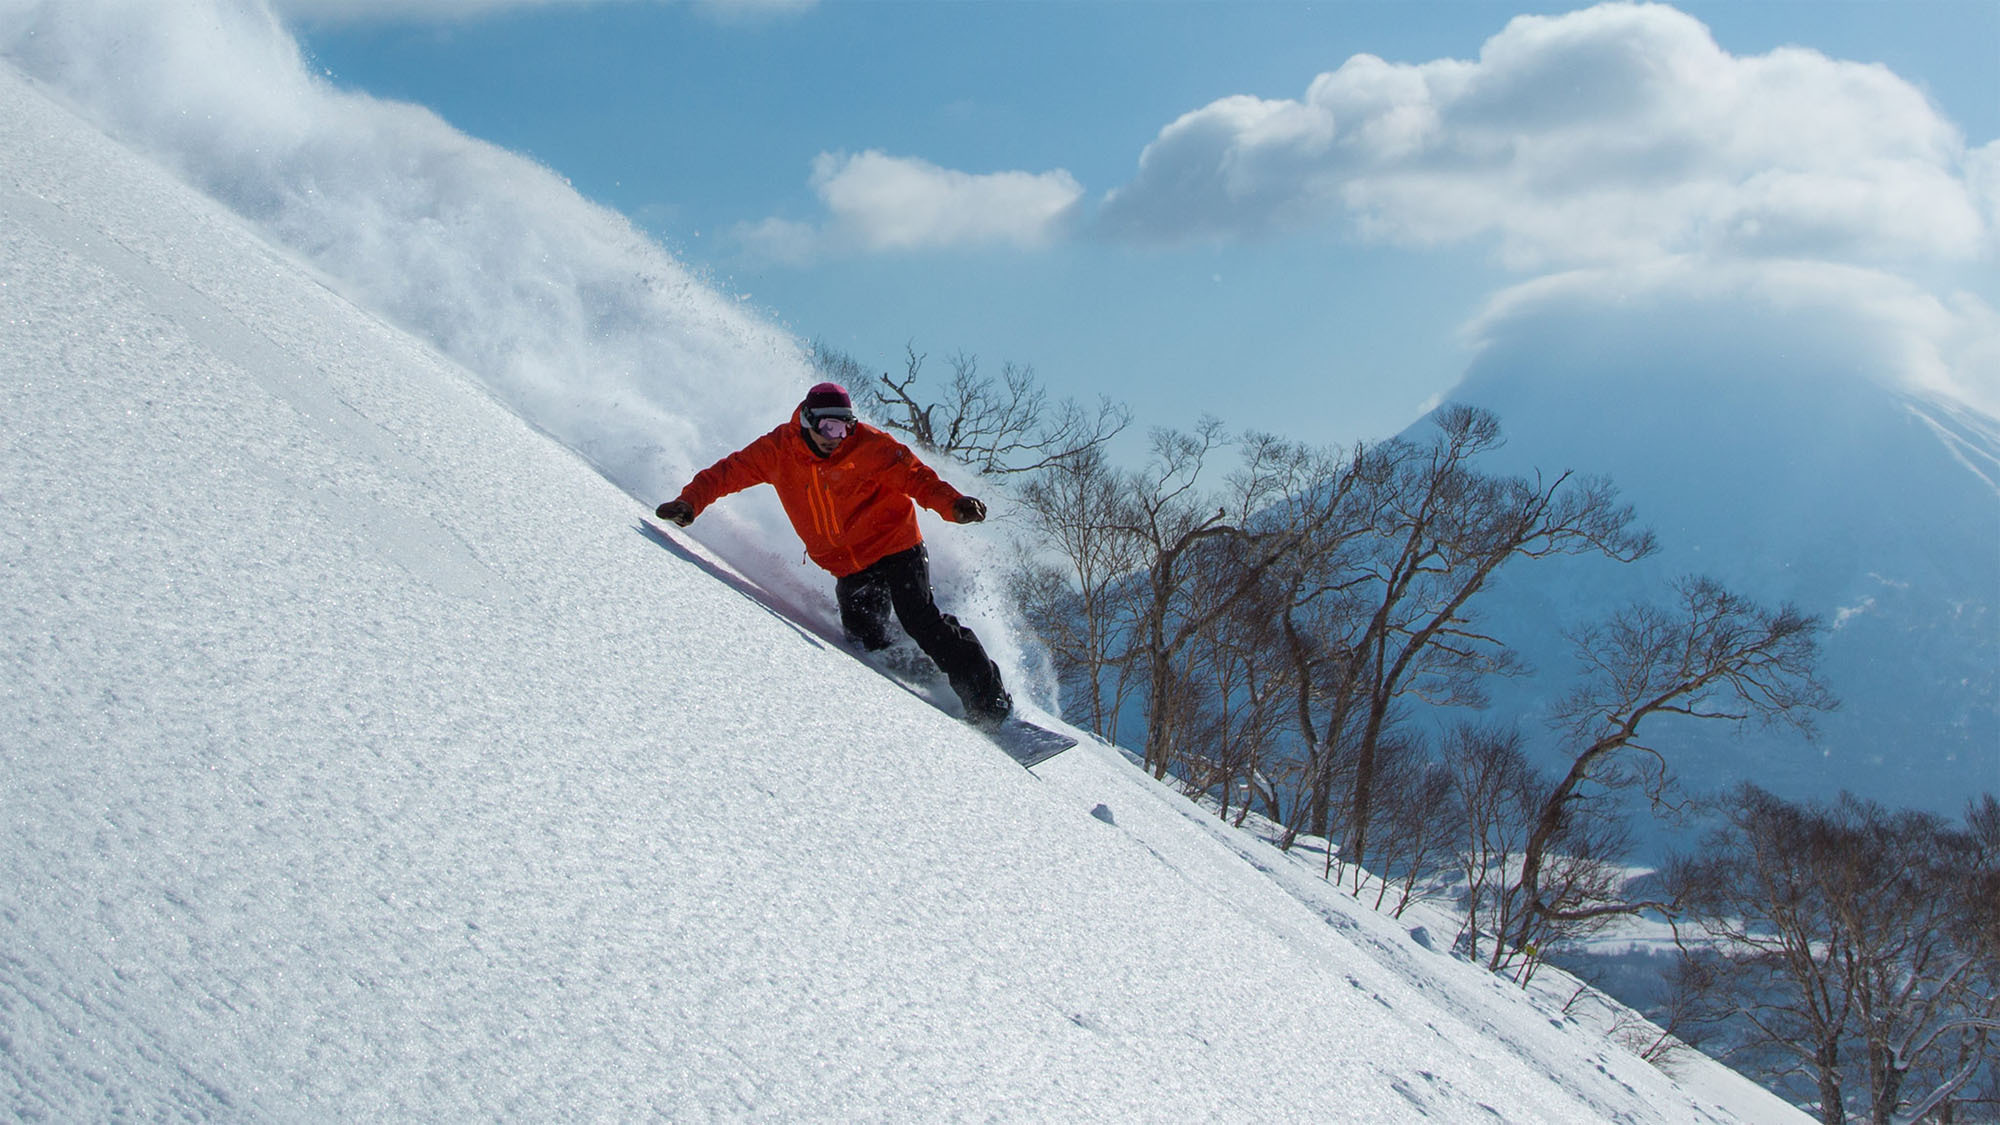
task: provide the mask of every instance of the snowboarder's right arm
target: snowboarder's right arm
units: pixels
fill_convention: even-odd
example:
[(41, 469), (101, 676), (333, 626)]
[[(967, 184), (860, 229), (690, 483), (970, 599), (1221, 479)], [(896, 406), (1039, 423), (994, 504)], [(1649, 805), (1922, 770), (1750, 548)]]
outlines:
[(770, 481), (776, 452), (776, 434), (767, 434), (743, 449), (729, 455), (697, 474), (681, 491), (677, 498), (662, 504), (656, 509), (656, 516), (685, 527), (718, 498)]

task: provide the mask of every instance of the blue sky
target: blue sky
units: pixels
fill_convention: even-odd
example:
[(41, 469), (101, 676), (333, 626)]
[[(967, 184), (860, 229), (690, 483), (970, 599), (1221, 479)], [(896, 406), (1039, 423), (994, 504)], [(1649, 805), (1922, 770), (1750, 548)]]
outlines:
[(422, 104), (469, 134), (530, 155), (645, 229), (685, 261), (803, 338), (825, 340), (875, 367), (900, 369), (905, 342), (914, 342), (941, 379), (952, 351), (1032, 365), (1058, 391), (1129, 401), (1143, 425), (1187, 426), (1206, 412), (1234, 425), (1341, 443), (1396, 432), (1457, 380), (1475, 345), (1463, 332), (1514, 288), (1578, 270), (1625, 271), (1667, 256), (1730, 268), (1779, 258), (1872, 275), (1855, 300), (1880, 300), (1881, 282), (1970, 313), (1944, 332), (1949, 374), (1979, 400), (1992, 380), (1996, 167), (2000, 165), (2000, 3), (1990, 0), (1685, 4), (1672, 8), (1573, 5), (1009, 0), (785, 3), (518, 2), (425, 6), (372, 0), (287, 0), (279, 5), (315, 68), (342, 87)]

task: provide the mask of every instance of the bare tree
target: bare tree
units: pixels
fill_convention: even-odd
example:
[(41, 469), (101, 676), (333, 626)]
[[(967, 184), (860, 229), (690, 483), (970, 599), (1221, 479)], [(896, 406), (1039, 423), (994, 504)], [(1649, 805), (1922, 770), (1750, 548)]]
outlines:
[[(1618, 916), (1649, 908), (1662, 909), (1668, 904), (1630, 901), (1626, 892), (1629, 879), (1622, 861), (1632, 846), (1629, 822), (1606, 803), (1586, 812), (1574, 807), (1549, 848), (1532, 898), (1518, 879), (1505, 887), (1512, 902), (1510, 940), (1495, 942), (1487, 963), (1491, 971), (1513, 970), (1517, 982), (1525, 985), (1552, 954), (1564, 945), (1599, 932)], [(1547, 780), (1537, 773), (1545, 793)]]
[[(1461, 724), (1448, 733), (1442, 755), (1462, 815), (1460, 849), (1465, 928), (1460, 941), (1469, 959), (1483, 960), (1491, 971), (1513, 970), (1516, 981), (1525, 984), (1558, 944), (1584, 936), (1608, 923), (1609, 917), (1580, 910), (1614, 897), (1622, 890), (1626, 877), (1619, 860), (1630, 845), (1625, 823), (1608, 808), (1568, 818), (1551, 849), (1539, 890), (1555, 910), (1536, 912), (1518, 877), (1550, 780), (1530, 764), (1518, 729)], [(1580, 912), (1575, 920), (1562, 916), (1565, 911)]]
[(823, 340), (816, 340), (811, 343), (810, 359), (816, 373), (824, 380), (838, 383), (851, 389), (864, 386), (870, 379), (869, 374), (853, 356), (832, 346)]
[[(1133, 644), (1147, 678), (1146, 764), (1157, 776), (1164, 777), (1186, 732), (1178, 724), (1177, 694), (1184, 690), (1190, 647), (1212, 626), (1263, 594), (1290, 563), (1323, 548), (1322, 530), (1336, 520), (1348, 482), (1338, 453), (1292, 443), (1269, 435), (1251, 434), (1242, 442), (1242, 468), (1230, 477), (1228, 490), (1212, 496), (1202, 489), (1201, 478), (1211, 453), (1232, 442), (1219, 423), (1208, 418), (1193, 432), (1156, 431), (1150, 467), (1131, 482), (1126, 521), (1117, 528), (1140, 543), (1145, 557), (1143, 606)], [(1228, 581), (1220, 585), (1195, 583), (1205, 559), (1216, 550), (1234, 551)]]
[(1392, 916), (1400, 917), (1409, 906), (1430, 896), (1436, 879), (1459, 864), (1458, 846), (1462, 843), (1466, 815), (1449, 768), (1432, 758), (1426, 745), (1409, 737), (1385, 741), (1379, 764), (1375, 857), (1372, 873), (1378, 878), (1374, 909), (1383, 910), (1394, 892), (1394, 905), (1388, 907)]
[(1129, 646), (1138, 622), (1140, 585), (1136, 576), (1147, 560), (1138, 540), (1118, 528), (1127, 519), (1124, 510), (1130, 476), (1112, 467), (1098, 448), (1044, 467), (1026, 483), (1018, 497), (1032, 514), (1030, 554), (1016, 570), (1016, 587), (1031, 625), (1049, 649), (1070, 715), (1107, 740), (1117, 741), (1118, 717), (1134, 685)]
[[(1193, 761), (1198, 772), (1228, 771), (1233, 782), (1251, 780), (1262, 757), (1266, 731), (1286, 690), (1267, 653), (1275, 573), (1315, 548), (1345, 486), (1339, 455), (1257, 433), (1235, 440), (1212, 418), (1190, 431), (1155, 431), (1149, 463), (1139, 471), (1114, 470), (1095, 450), (1045, 466), (1020, 490), (1023, 503), (1036, 517), (1038, 561), (1025, 568), (1023, 586), (1036, 591), (1042, 607), (1029, 615), (1050, 629), (1058, 659), (1100, 732), (1112, 726), (1128, 691), (1145, 702), (1145, 764), (1157, 777)], [(1217, 486), (1209, 485), (1215, 455), (1226, 448), (1239, 454), (1239, 467)]]
[(1210, 453), (1230, 440), (1217, 420), (1206, 418), (1194, 432), (1157, 431), (1153, 436), (1153, 459), (1146, 472), (1131, 479), (1118, 530), (1137, 545), (1143, 556), (1141, 605), (1131, 648), (1147, 680), (1147, 728), (1145, 734), (1145, 765), (1163, 779), (1172, 763), (1186, 709), (1180, 706), (1182, 670), (1178, 657), (1209, 620), (1229, 610), (1227, 603), (1195, 606), (1185, 597), (1190, 571), (1181, 564), (1203, 542), (1239, 533), (1225, 505), (1215, 504), (1200, 486)]
[(1594, 552), (1629, 562), (1654, 550), (1652, 534), (1633, 528), (1633, 514), (1606, 479), (1559, 476), (1555, 482), (1481, 474), (1471, 462), (1501, 443), (1500, 423), (1488, 410), (1454, 405), (1436, 414), (1437, 434), (1427, 446), (1397, 440), (1375, 447), (1355, 464), (1349, 527), (1366, 526), (1371, 533), (1367, 550), (1325, 551), (1320, 556), (1339, 569), (1300, 573), (1288, 628), (1303, 685), (1298, 718), (1313, 788), (1303, 814), (1315, 835), (1330, 836), (1333, 796), (1330, 782), (1337, 756), (1350, 753), (1354, 760), (1343, 842), (1345, 856), (1357, 865), (1367, 860), (1379, 750), (1397, 701), (1409, 693), (1434, 703), (1479, 704), (1481, 676), (1515, 670), (1518, 662), (1499, 640), (1477, 630), (1470, 604), (1501, 566), (1516, 559)]
[(1515, 899), (1506, 892), (1527, 835), (1539, 787), (1518, 730), (1460, 724), (1447, 734), (1442, 754), (1463, 818), (1459, 855), (1461, 860), (1463, 929), (1453, 948), (1463, 948), (1468, 959), (1480, 960), (1484, 937), (1490, 932), (1498, 946), (1498, 935), (1511, 928)]
[(1689, 976), (1732, 1055), (1784, 1089), (1804, 1081), (1794, 1093), (1832, 1124), (1857, 1111), (1876, 1123), (1899, 1123), (1949, 1115), (1956, 1100), (1994, 1078), (1996, 1038), (2000, 1038), (2000, 1002), (1994, 987), (2000, 930), (1995, 927), (1994, 823), (2000, 819), (1990, 795), (1970, 809), (1964, 831), (1929, 813), (1892, 811), (1845, 793), (1829, 807), (1795, 805), (1746, 784), (1727, 803), (1725, 824), (1695, 856), (1677, 861), (1670, 875), (1700, 941), (1683, 946)]
[[(1957, 1052), (1945, 1051), (1945, 1080), (1936, 1084), (1937, 1091), (1908, 1113), (1914, 1119), (1927, 1112), (1937, 1114), (1940, 1121), (1953, 1122), (1956, 1105), (1983, 1106), (1988, 1118), (2000, 1118), (2000, 1029), (1991, 1025), (2000, 1015), (2000, 801), (1990, 792), (1969, 801), (1964, 815), (1967, 869), (1958, 885), (1963, 908), (1952, 924), (1958, 945), (1974, 954), (1974, 963), (1965, 981), (1965, 992), (1973, 1001), (1968, 1013), (1985, 1022), (1960, 1031)], [(1971, 1075), (1959, 1083), (1960, 1073)]]
[(1699, 927), (1704, 943), (1683, 950), (1700, 972), (1684, 972), (1682, 984), (1697, 983), (1707, 998), (1705, 1022), (1713, 1026), (1727, 1019), (1741, 1020), (1752, 1033), (1722, 1053), (1725, 1060), (1746, 1066), (1783, 1090), (1797, 1075), (1806, 1078), (1824, 1121), (1836, 1125), (1845, 1121), (1842, 1055), (1854, 1006), (1852, 988), (1837, 966), (1847, 953), (1824, 899), (1815, 893), (1807, 852), (1812, 836), (1806, 812), (1748, 785), (1727, 808), (1727, 824), (1698, 857), (1676, 861), (1668, 878), (1688, 918)]
[(1571, 638), (1586, 671), (1584, 681), (1554, 708), (1554, 719), (1582, 744), (1565, 775), (1545, 794), (1523, 852), (1518, 884), (1528, 908), (1518, 915), (1509, 941), (1525, 945), (1534, 926), (1548, 921), (1581, 922), (1602, 914), (1635, 913), (1645, 905), (1618, 901), (1562, 906), (1547, 891), (1543, 872), (1561, 837), (1582, 811), (1612, 792), (1638, 787), (1657, 803), (1665, 801), (1669, 772), (1663, 757), (1640, 741), (1641, 727), (1662, 716), (1739, 722), (1750, 718), (1810, 728), (1810, 714), (1836, 705), (1830, 693), (1814, 678), (1820, 622), (1789, 606), (1769, 611), (1705, 578), (1684, 578), (1673, 584), (1678, 603), (1667, 608), (1641, 604), (1614, 615), (1608, 622), (1576, 631)]
[(1982, 913), (1990, 919), (1995, 906), (1972, 898), (1984, 858), (1974, 836), (1952, 830), (1940, 816), (1916, 811), (1889, 812), (1879, 805), (1843, 794), (1829, 815), (1835, 830), (1853, 844), (1842, 853), (1835, 894), (1837, 918), (1851, 936), (1855, 956), (1846, 970), (1853, 975), (1872, 1120), (1917, 1120), (1948, 1098), (1993, 1060), (1992, 1042), (2000, 1031), (2000, 997), (1990, 988), (1995, 970), (1996, 935), (1976, 922)]
[(906, 344), (905, 369), (900, 379), (886, 372), (865, 379), (859, 362), (822, 344), (815, 344), (815, 362), (820, 370), (848, 385), (858, 395), (865, 412), (906, 437), (921, 450), (949, 456), (989, 477), (1033, 472), (1101, 448), (1131, 422), (1128, 408), (1101, 397), (1094, 410), (1069, 399), (1053, 402), (1030, 366), (1005, 363), (998, 378), (980, 372), (978, 357), (960, 351), (949, 358), (952, 375), (933, 395), (918, 385), (928, 355)]
[(1233, 609), (1208, 621), (1189, 641), (1184, 681), (1187, 687), (1173, 705), (1185, 715), (1174, 720), (1182, 735), (1173, 767), (1191, 792), (1213, 794), (1225, 819), (1234, 807), (1239, 824), (1260, 795), (1270, 797), (1258, 784), (1267, 777), (1267, 765), (1284, 732), (1289, 668), (1276, 647), (1275, 588), (1241, 572), (1248, 559), (1231, 540), (1218, 540), (1191, 555), (1188, 597), (1195, 605), (1226, 597), (1248, 584), (1248, 594), (1235, 600)]

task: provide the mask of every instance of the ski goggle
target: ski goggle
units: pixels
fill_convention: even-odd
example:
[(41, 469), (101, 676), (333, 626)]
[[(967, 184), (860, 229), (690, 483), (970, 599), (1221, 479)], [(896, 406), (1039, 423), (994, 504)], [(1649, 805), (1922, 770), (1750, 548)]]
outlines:
[(808, 419), (813, 429), (822, 437), (830, 441), (842, 441), (852, 432), (855, 422), (851, 413), (843, 411), (839, 412), (817, 412)]

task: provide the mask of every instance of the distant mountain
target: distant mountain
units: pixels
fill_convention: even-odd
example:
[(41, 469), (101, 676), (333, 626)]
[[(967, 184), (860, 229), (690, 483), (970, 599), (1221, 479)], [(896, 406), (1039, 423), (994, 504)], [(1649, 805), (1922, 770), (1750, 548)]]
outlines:
[(1561, 748), (1534, 717), (1575, 675), (1562, 630), (1638, 598), (1659, 598), (1673, 575), (1702, 572), (1768, 604), (1789, 601), (1827, 621), (1821, 670), (1842, 707), (1819, 718), (1814, 741), (1780, 730), (1663, 718), (1653, 731), (1685, 781), (1705, 789), (1751, 779), (1791, 798), (1824, 797), (1845, 789), (1892, 804), (1958, 815), (1969, 793), (2000, 790), (2000, 420), (1958, 402), (1901, 389), (1825, 352), (1781, 365), (1746, 362), (1741, 348), (1664, 339), (1642, 330), (1621, 338), (1616, 318), (1599, 318), (1560, 348), (1501, 345), (1488, 350), (1451, 398), (1495, 410), (1509, 439), (1488, 468), (1608, 474), (1661, 540), (1657, 556), (1629, 567), (1590, 558), (1521, 563), (1504, 572), (1486, 604), (1487, 621), (1542, 672), (1496, 692), (1494, 715), (1523, 714), (1553, 763)]

